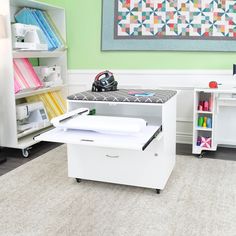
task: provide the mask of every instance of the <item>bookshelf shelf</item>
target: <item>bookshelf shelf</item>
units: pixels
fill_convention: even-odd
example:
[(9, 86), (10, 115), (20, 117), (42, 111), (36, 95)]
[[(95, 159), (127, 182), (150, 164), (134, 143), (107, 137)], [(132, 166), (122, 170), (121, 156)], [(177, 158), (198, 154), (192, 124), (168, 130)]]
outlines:
[(212, 131), (212, 128), (208, 128), (200, 127), (196, 127), (195, 131), (196, 130), (201, 131)]
[(209, 111), (201, 111), (197, 110), (196, 112), (199, 114), (213, 114), (213, 112)]
[(39, 141), (34, 140), (34, 137), (38, 135), (51, 129), (52, 129), (52, 126), (48, 126), (50, 127), (47, 127), (43, 129), (37, 131), (26, 136), (22, 137), (18, 139), (18, 148), (21, 149), (25, 149), (39, 142)]
[[(51, 128), (51, 124), (49, 127), (38, 130), (25, 131), (25, 133), (19, 134), (17, 132), (16, 106), (28, 102), (38, 102), (36, 101), (29, 101), (33, 98), (42, 98), (47, 96), (51, 98), (55, 103), (59, 100), (59, 96), (57, 97), (55, 92), (60, 92), (60, 97), (62, 94), (65, 98), (67, 94), (66, 86), (67, 76), (67, 60), (66, 37), (66, 32), (65, 9), (54, 5), (35, 0), (6, 0), (1, 4), (0, 15), (3, 15), (5, 19), (5, 26), (7, 34), (7, 37), (0, 41), (0, 49), (1, 53), (0, 58), (0, 92), (2, 99), (0, 99), (0, 122), (1, 126), (0, 133), (1, 137), (0, 142), (0, 146), (5, 147), (22, 149), (23, 157), (26, 150), (34, 144), (38, 142), (33, 139), (33, 137)], [(49, 25), (51, 24), (51, 33), (58, 37), (54, 43), (53, 51), (29, 51), (13, 50), (13, 40), (11, 32), (11, 24), (16, 22), (15, 17), (24, 7), (37, 9), (38, 13), (42, 12), (42, 19), (47, 20)], [(47, 87), (35, 89), (24, 90), (25, 88), (32, 87), (39, 87), (27, 80), (26, 84), (22, 79), (19, 89), (16, 86), (16, 80), (25, 76), (25, 74), (20, 71), (20, 73), (15, 70), (15, 61), (22, 61), (24, 59), (35, 58), (37, 66), (60, 67), (60, 76), (62, 79), (62, 85), (58, 85), (51, 87)], [(42, 101), (48, 114), (48, 106)], [(23, 90), (17, 93), (14, 92), (19, 90)], [(56, 106), (61, 113), (60, 107)], [(26, 78), (35, 78), (30, 76), (29, 76)], [(31, 86), (26, 86), (27, 82)], [(34, 95), (39, 95), (41, 96), (34, 97)], [(24, 22), (20, 22), (26, 24), (31, 24)], [(49, 104), (51, 104), (48, 98)], [(48, 28), (50, 32), (50, 27)]]
[(217, 147), (216, 145), (209, 147), (211, 148), (203, 147), (202, 147), (194, 145), (195, 151), (196, 153), (194, 154), (199, 153), (201, 153), (203, 151), (216, 151)]
[(16, 97), (14, 98), (18, 99), (27, 97), (35, 95), (44, 93), (49, 92), (60, 90), (66, 86), (64, 85), (58, 85), (60, 86), (56, 86), (44, 88), (36, 89), (28, 91), (24, 91), (20, 92), (14, 96)]
[(36, 129), (29, 130), (18, 134), (17, 137), (18, 135), (18, 139), (25, 137), (33, 133), (35, 136), (35, 133), (39, 131), (42, 132), (42, 130), (47, 130), (47, 128), (52, 127), (52, 124), (51, 123), (47, 123), (49, 124), (45, 125), (45, 127)]
[(59, 51), (60, 50), (56, 51), (25, 51), (13, 51), (13, 58), (55, 58), (63, 56), (66, 52), (66, 50), (63, 50)]
[(26, 7), (36, 8), (44, 10), (54, 10), (56, 9), (61, 10), (63, 11), (64, 9), (60, 7), (50, 4), (36, 1), (32, 0), (10, 0), (10, 2), (11, 6), (23, 8), (22, 7), (28, 6)]

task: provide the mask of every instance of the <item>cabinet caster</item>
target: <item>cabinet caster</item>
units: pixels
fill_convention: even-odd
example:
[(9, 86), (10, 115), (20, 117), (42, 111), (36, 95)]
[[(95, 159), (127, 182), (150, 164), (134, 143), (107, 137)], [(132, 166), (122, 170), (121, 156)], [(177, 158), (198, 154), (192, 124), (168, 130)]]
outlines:
[(204, 157), (205, 152), (201, 152), (203, 153), (199, 154), (198, 158), (200, 159)]
[(159, 194), (160, 194), (161, 190), (160, 189), (156, 189), (156, 193)]
[(76, 178), (77, 183), (80, 183), (82, 180), (80, 178)]
[(24, 158), (28, 158), (29, 156), (29, 150), (27, 147), (26, 149), (22, 149), (22, 155)]

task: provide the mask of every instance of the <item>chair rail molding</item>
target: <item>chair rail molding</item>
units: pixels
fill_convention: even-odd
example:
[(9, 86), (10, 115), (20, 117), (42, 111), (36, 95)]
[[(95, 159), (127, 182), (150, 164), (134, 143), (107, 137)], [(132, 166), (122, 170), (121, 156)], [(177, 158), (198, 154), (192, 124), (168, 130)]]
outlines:
[[(236, 86), (236, 79), (233, 79), (232, 72), (231, 70), (119, 70), (110, 70), (113, 72), (115, 79), (118, 83), (118, 88), (143, 89), (156, 89), (160, 88), (167, 89), (174, 89), (178, 91), (177, 106), (177, 143), (192, 143), (193, 108), (193, 92), (194, 88), (207, 88), (209, 81), (216, 81), (224, 86)], [(84, 90), (90, 90), (95, 77), (97, 74), (106, 69), (94, 70), (83, 70), (78, 69), (74, 70), (68, 70), (68, 83), (69, 95)]]

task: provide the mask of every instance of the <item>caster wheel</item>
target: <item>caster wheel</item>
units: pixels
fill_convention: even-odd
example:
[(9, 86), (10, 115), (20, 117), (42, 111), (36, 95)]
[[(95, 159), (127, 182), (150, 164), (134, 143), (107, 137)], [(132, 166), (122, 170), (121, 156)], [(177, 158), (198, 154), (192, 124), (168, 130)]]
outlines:
[(76, 180), (79, 184), (81, 181), (81, 179), (80, 178), (76, 178)]
[(29, 150), (27, 149), (22, 149), (22, 155), (24, 158), (28, 158), (29, 156)]
[(205, 153), (201, 153), (198, 157), (199, 159), (203, 158)]
[(160, 189), (156, 189), (156, 193), (159, 194), (160, 194), (161, 190)]

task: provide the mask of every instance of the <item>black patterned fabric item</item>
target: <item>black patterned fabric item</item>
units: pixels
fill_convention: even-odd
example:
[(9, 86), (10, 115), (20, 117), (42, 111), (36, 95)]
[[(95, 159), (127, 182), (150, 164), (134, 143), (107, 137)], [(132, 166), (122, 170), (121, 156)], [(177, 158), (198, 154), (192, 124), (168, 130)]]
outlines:
[[(128, 102), (147, 103), (163, 103), (167, 102), (170, 98), (174, 96), (177, 92), (173, 90), (150, 90), (144, 89), (146, 90), (136, 89), (119, 89), (121, 90), (106, 92), (96, 92), (86, 91), (78, 93), (68, 96), (67, 100), (77, 100), (90, 101), (119, 102)], [(153, 96), (138, 96), (130, 95), (129, 92), (144, 93), (154, 93)]]

